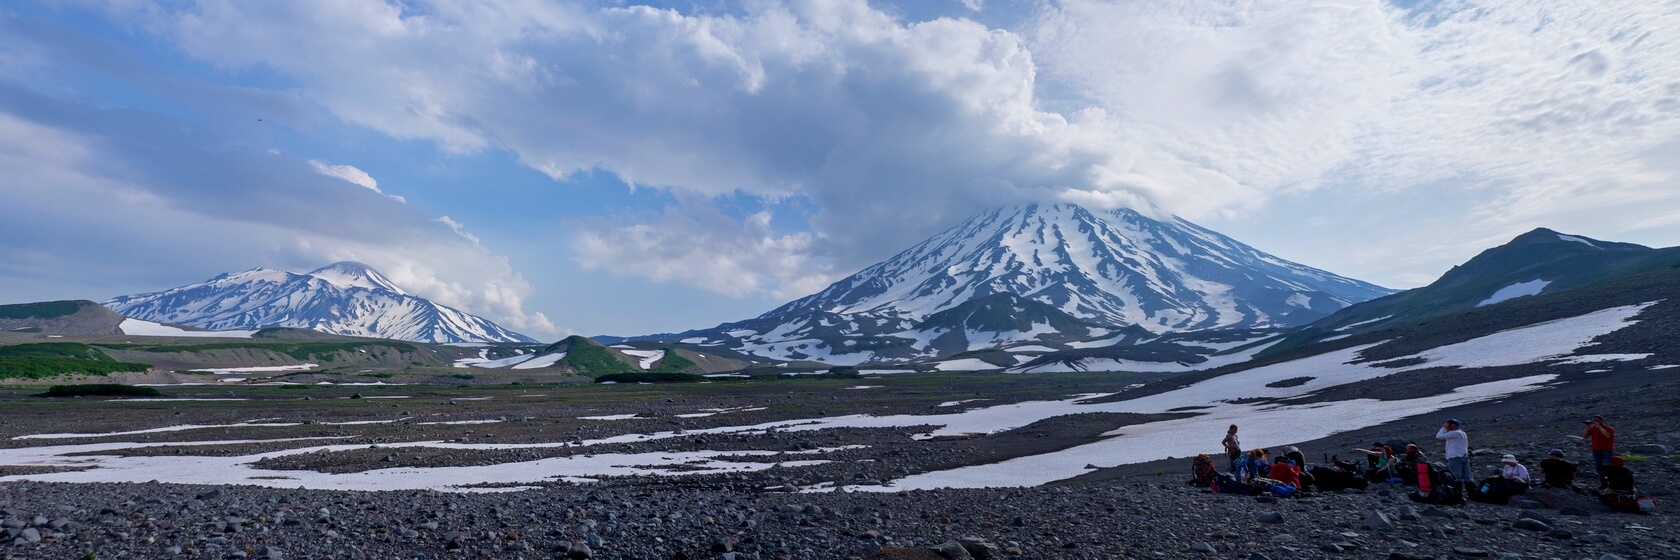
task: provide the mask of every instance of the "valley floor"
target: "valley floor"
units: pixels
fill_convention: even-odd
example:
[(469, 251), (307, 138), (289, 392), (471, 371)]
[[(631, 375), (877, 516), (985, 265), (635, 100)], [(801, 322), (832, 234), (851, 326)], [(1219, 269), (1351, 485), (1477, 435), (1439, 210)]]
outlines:
[[(0, 390), (0, 520), (9, 525), (0, 558), (395, 558), (554, 558), (660, 558), (900, 558), (933, 558), (925, 549), (965, 537), (985, 540), (1004, 556), (1028, 558), (1251, 558), (1469, 557), (1572, 558), (1680, 558), (1680, 525), (1669, 511), (1649, 516), (1610, 513), (1572, 495), (1541, 497), (1554, 506), (1583, 505), (1589, 516), (1562, 516), (1557, 509), (1534, 509), (1558, 534), (1512, 529), (1522, 509), (1478, 504), (1438, 510), (1412, 506), (1399, 486), (1265, 503), (1186, 487), (1188, 459), (1158, 459), (1181, 444), (1216, 452), (1217, 437), (1124, 449), (1113, 443), (1149, 436), (1160, 428), (1221, 432), (1238, 407), (1135, 411), (1172, 375), (1095, 374), (901, 374), (873, 378), (675, 385), (300, 386), (170, 387), (168, 401), (51, 400), (30, 397), (25, 389)], [(1404, 400), (1446, 399), (1462, 387), (1553, 376), (1509, 394), (1368, 424), (1349, 417), (1345, 426), (1299, 426), (1294, 440), (1251, 424), (1257, 446), (1300, 445), (1312, 461), (1376, 439), (1410, 439), (1437, 453), (1432, 436), (1442, 417), (1457, 417), (1468, 425), (1479, 471), (1512, 452), (1532, 467), (1547, 449), (1561, 448), (1578, 461), (1587, 454), (1577, 436), (1581, 417), (1604, 413), (1619, 428), (1624, 446), (1668, 446), (1633, 463), (1643, 488), (1671, 512), (1680, 471), (1672, 449), (1680, 442), (1680, 369), (1604, 368), (1534, 365), (1448, 382), (1419, 374), (1410, 388), (1380, 378), (1338, 386), (1339, 396), (1371, 412), (1366, 393), (1378, 389)], [(989, 482), (1001, 466), (1048, 460), (1023, 479), (1054, 482), (1029, 488)], [(1002, 487), (914, 490), (918, 482)], [(1387, 524), (1366, 522), (1377, 510), (1392, 514)], [(1299, 422), (1323, 422), (1323, 416), (1301, 414)], [(1107, 461), (1092, 453), (1121, 448)], [(1284, 523), (1258, 521), (1274, 511)]]

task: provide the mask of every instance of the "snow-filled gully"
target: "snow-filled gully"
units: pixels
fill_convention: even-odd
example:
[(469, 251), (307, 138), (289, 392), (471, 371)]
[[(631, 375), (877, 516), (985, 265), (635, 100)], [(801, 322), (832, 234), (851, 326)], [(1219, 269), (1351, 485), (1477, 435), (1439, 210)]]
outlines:
[[(770, 430), (807, 431), (837, 428), (936, 426), (917, 438), (1000, 432), (1058, 416), (1096, 412), (1154, 414), (1197, 405), (1199, 416), (1127, 426), (1092, 444), (995, 463), (912, 475), (881, 486), (844, 486), (851, 490), (886, 491), (946, 487), (1014, 487), (1038, 485), (1084, 474), (1088, 464), (1107, 466), (1195, 455), (1219, 440), (1228, 424), (1241, 423), (1248, 445), (1268, 447), (1315, 439), (1458, 406), (1540, 389), (1557, 375), (1549, 374), (1464, 386), (1444, 395), (1396, 401), (1356, 400), (1290, 405), (1255, 402), (1254, 398), (1279, 399), (1301, 396), (1332, 387), (1435, 366), (1485, 367), (1555, 361), (1589, 344), (1593, 338), (1632, 324), (1630, 319), (1650, 304), (1620, 307), (1502, 332), (1420, 353), (1428, 362), (1400, 370), (1348, 363), (1372, 345), (1349, 348), (1209, 379), (1177, 390), (1117, 402), (1091, 403), (1097, 395), (964, 409), (947, 415), (855, 415), (791, 420), (675, 432), (634, 433), (574, 443), (488, 444), (432, 441), (382, 445), (381, 448), (522, 449), (589, 446), (708, 434), (754, 434)], [(823, 463), (821, 451), (780, 463), (728, 461), (728, 457), (782, 457), (774, 451), (705, 451), (583, 455), (480, 466), (383, 469), (345, 474), (257, 469), (251, 465), (261, 459), (322, 451), (365, 449), (360, 445), (328, 445), (232, 457), (131, 457), (72, 454), (166, 445), (224, 445), (230, 442), (173, 442), (169, 443), (105, 443), (0, 449), (0, 465), (94, 467), (80, 471), (0, 477), (0, 481), (119, 482), (157, 481), (196, 484), (232, 484), (350, 490), (476, 490), (465, 486), (480, 484), (518, 485), (550, 480), (587, 481), (603, 476), (640, 475), (678, 476), (692, 472), (737, 472)], [(1309, 376), (1309, 382), (1291, 387), (1267, 387), (1267, 383)], [(193, 426), (104, 434), (123, 435), (208, 427)], [(17, 439), (88, 437), (82, 434), (41, 434)]]

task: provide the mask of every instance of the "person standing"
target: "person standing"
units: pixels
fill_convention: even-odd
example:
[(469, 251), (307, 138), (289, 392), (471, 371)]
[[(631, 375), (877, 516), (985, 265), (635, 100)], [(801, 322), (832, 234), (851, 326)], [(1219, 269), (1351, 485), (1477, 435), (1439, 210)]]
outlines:
[(1244, 454), (1238, 436), (1238, 426), (1234, 424), (1229, 426), (1228, 431), (1222, 442), (1229, 461), (1231, 466), (1231, 470), (1235, 475), (1238, 465), (1238, 461), (1243, 458)]
[(1469, 462), (1469, 453), (1468, 436), (1461, 428), (1460, 422), (1455, 419), (1450, 419), (1444, 423), (1443, 427), (1437, 432), (1436, 439), (1444, 441), (1447, 468), (1461, 484), (1471, 482), (1471, 472)]
[(1615, 429), (1606, 424), (1602, 416), (1595, 415), (1587, 424), (1584, 436), (1588, 439), (1596, 474), (1602, 475), (1610, 459), (1614, 454)]

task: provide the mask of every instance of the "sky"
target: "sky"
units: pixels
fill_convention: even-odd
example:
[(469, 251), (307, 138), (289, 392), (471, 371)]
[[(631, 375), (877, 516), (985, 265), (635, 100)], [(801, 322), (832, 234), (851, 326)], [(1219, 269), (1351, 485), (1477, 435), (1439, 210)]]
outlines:
[(291, 0), (286, 2), (21, 0), (0, 5), (0, 303), (108, 297), (166, 289), (260, 266), (304, 272), (341, 259), (367, 262), (407, 290), (545, 340), (572, 333), (628, 335), (683, 331), (754, 316), (881, 260), (990, 207), (1058, 202), (1174, 213), (1284, 258), (1398, 289), (1426, 284), (1457, 263), (1535, 227), (1653, 246), (1680, 246), (1680, 1), (1185, 0), (698, 0), (644, 3), (602, 0)]

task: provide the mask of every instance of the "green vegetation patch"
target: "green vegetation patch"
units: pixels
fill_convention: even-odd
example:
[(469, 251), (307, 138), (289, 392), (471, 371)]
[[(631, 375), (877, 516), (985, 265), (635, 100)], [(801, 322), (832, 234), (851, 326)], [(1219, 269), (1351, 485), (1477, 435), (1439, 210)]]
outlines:
[(80, 385), (54, 385), (38, 396), (45, 397), (107, 396), (123, 396), (162, 397), (162, 393), (153, 387), (143, 387), (119, 384), (82, 384)]
[(608, 382), (627, 383), (688, 383), (704, 381), (708, 378), (699, 375), (671, 372), (647, 371), (649, 372), (631, 372), (602, 375), (595, 378), (595, 382), (600, 383)]
[(54, 318), (72, 315), (81, 309), (83, 302), (71, 300), (57, 301), (6, 305), (0, 305), (0, 319)]
[(557, 362), (557, 365), (568, 366), (581, 373), (594, 374), (626, 372), (631, 369), (605, 347), (589, 339), (574, 335), (561, 342), (570, 344), (565, 348), (566, 356)]
[(695, 366), (696, 362), (682, 355), (671, 349), (667, 348), (664, 355), (659, 362), (651, 371), (662, 372), (681, 372), (686, 369)]
[(144, 372), (151, 368), (149, 364), (116, 361), (89, 345), (69, 342), (56, 342), (0, 346), (0, 379), (9, 378), (38, 379), (68, 374), (106, 375), (117, 372)]

